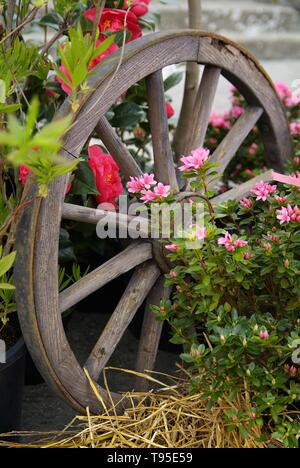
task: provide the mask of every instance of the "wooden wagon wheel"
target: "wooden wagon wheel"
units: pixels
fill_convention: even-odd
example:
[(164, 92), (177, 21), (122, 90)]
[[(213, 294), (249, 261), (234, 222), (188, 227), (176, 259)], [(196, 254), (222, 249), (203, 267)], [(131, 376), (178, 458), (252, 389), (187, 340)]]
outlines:
[[(162, 182), (170, 184), (174, 192), (179, 191), (169, 138), (164, 96), (162, 69), (173, 64), (192, 61), (205, 66), (191, 118), (191, 125), (186, 151), (203, 145), (218, 81), (221, 74), (238, 89), (249, 104), (245, 113), (239, 118), (213, 156), (214, 160), (219, 160), (222, 173), (253, 127), (258, 124), (264, 142), (266, 162), (272, 168), (280, 170), (292, 149), (285, 112), (269, 78), (253, 57), (237, 45), (218, 35), (195, 31), (184, 31), (174, 33), (149, 35), (128, 45), (121, 65), (116, 72), (119, 60), (118, 54), (100, 66), (91, 80), (91, 92), (78, 112), (73, 125), (65, 138), (63, 155), (67, 158), (72, 154), (78, 156), (90, 135), (96, 130), (100, 138), (119, 165), (124, 178), (141, 175), (141, 170), (106, 119), (105, 114), (124, 92), (141, 79), (146, 78), (150, 110), (149, 114), (153, 144), (156, 178)], [(160, 267), (165, 262), (152, 247), (152, 243), (140, 241), (131, 245), (116, 257), (92, 272), (62, 293), (58, 293), (57, 265), (60, 223), (62, 218), (95, 224), (102, 217), (96, 210), (63, 204), (67, 178), (63, 177), (51, 185), (48, 198), (43, 200), (35, 198), (25, 211), (19, 223), (17, 237), (18, 256), (15, 271), (19, 317), (26, 342), (39, 369), (48, 384), (71, 405), (78, 411), (84, 411), (87, 406), (96, 413), (101, 406), (83, 370), (71, 350), (63, 329), (61, 313), (118, 276), (132, 269), (135, 271), (125, 293), (85, 365), (91, 376), (96, 382), (137, 310), (147, 297), (150, 304), (157, 304), (162, 297), (168, 297), (170, 291), (164, 287), (163, 272)], [(145, 317), (137, 360), (137, 370), (153, 369), (161, 331), (161, 326), (149, 312)], [(241, 197), (249, 190), (249, 184), (244, 184), (228, 194), (222, 195), (215, 202), (232, 196)], [(99, 393), (105, 402), (109, 404), (108, 394), (96, 384)], [(70, 105), (67, 100), (61, 109), (60, 116), (70, 112)], [(118, 217), (119, 223), (127, 222), (125, 218)], [(120, 395), (112, 394), (116, 401), (120, 399)], [(268, 173), (263, 178), (270, 178), (272, 174)]]

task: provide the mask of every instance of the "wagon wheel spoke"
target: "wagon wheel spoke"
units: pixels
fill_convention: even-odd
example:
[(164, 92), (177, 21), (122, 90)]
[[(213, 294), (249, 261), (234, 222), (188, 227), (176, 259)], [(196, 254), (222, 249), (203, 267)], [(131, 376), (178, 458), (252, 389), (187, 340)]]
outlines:
[(121, 213), (107, 211), (99, 209), (95, 209), (66, 203), (64, 203), (62, 213), (62, 219), (98, 225), (98, 223), (102, 222), (103, 226), (108, 225), (119, 227), (118, 238), (126, 238), (130, 237), (135, 238), (138, 226), (139, 237), (145, 239), (149, 238), (149, 227), (147, 218), (140, 216), (132, 216)]
[(113, 314), (95, 346), (85, 365), (86, 368), (93, 379), (97, 381), (103, 369), (112, 355), (117, 346), (136, 313), (139, 308), (143, 303), (160, 274), (158, 267), (152, 262), (137, 267), (126, 290)]
[[(157, 320), (155, 315), (150, 308), (153, 305), (159, 306), (161, 300), (170, 298), (171, 288), (166, 286), (165, 285), (165, 279), (162, 275), (156, 283), (151, 292), (148, 298), (146, 306), (143, 324), (142, 328), (136, 365), (136, 371), (140, 373), (147, 371), (151, 371), (154, 369), (160, 340), (163, 326), (163, 322)], [(147, 391), (149, 382), (146, 379), (136, 378), (135, 390), (143, 392)]]
[(249, 194), (252, 188), (258, 183), (262, 181), (267, 182), (274, 180), (274, 170), (269, 170), (234, 188), (224, 193), (219, 195), (212, 199), (212, 203), (215, 205), (226, 202), (231, 199), (240, 200), (244, 197)]
[(245, 111), (239, 118), (232, 128), (215, 151), (212, 156), (212, 162), (216, 162), (219, 163), (218, 171), (223, 174), (226, 168), (235, 155), (238, 150), (246, 138), (257, 123), (261, 117), (264, 111), (261, 107), (249, 106)]
[(116, 162), (119, 166), (121, 172), (126, 179), (127, 180), (131, 177), (139, 177), (142, 173), (141, 169), (120, 138), (115, 130), (110, 124), (104, 115), (99, 121), (95, 129), (99, 137), (113, 157)]
[(191, 126), (189, 135), (187, 136), (186, 145), (186, 153), (188, 153), (195, 148), (202, 147), (204, 143), (212, 110), (212, 108), (221, 72), (221, 68), (210, 66), (206, 66), (204, 69), (199, 88), (195, 101), (193, 111), (191, 115)]
[(163, 78), (162, 71), (160, 70), (147, 77), (146, 81), (149, 106), (149, 116), (155, 164), (155, 175), (160, 182), (170, 185), (174, 192), (178, 192), (178, 186), (175, 167), (174, 164), (173, 154), (170, 143), (168, 122), (167, 115), (165, 97)]
[(81, 279), (61, 293), (60, 292), (59, 299), (60, 309), (61, 313), (67, 310), (114, 279), (152, 258), (152, 247), (150, 243), (145, 242), (143, 243), (134, 243), (122, 252)]

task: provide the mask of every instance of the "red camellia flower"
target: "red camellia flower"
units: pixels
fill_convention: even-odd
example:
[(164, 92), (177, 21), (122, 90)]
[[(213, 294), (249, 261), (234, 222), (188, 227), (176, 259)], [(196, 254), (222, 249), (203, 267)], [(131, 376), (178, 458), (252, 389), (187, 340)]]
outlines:
[(98, 204), (105, 203), (109, 203), (117, 207), (116, 203), (116, 199), (122, 194), (123, 190), (121, 179), (119, 175), (119, 168), (118, 166), (110, 154), (104, 153), (100, 147), (96, 145), (88, 147), (89, 160), (89, 164), (94, 174), (96, 185), (100, 195), (96, 197), (97, 202)]
[[(91, 70), (97, 65), (114, 52), (118, 50), (118, 45), (114, 43), (103, 53), (97, 57), (92, 61), (90, 63), (88, 67), (89, 71)], [(97, 48), (106, 38), (106, 36), (102, 35), (98, 40), (96, 44)]]
[(19, 180), (20, 180), (23, 187), (25, 187), (27, 179), (29, 172), (28, 166), (22, 165), (19, 170), (19, 176), (20, 174)]
[[(131, 11), (138, 17), (144, 16), (144, 15), (148, 13), (149, 10), (148, 5), (149, 5), (151, 0), (134, 0), (132, 5)], [(128, 8), (128, 0), (124, 0), (123, 10)]]
[[(56, 81), (60, 83), (63, 90), (67, 95), (71, 94), (72, 90), (64, 80), (58, 76), (56, 76)], [(65, 66), (62, 64), (60, 67), (60, 71), (65, 75), (68, 81), (72, 82), (72, 79), (69, 74)]]
[(171, 104), (169, 103), (171, 102), (166, 102), (166, 107), (167, 115), (168, 119), (172, 118), (174, 116), (175, 112), (175, 111)]
[[(130, 35), (129, 41), (132, 41), (142, 36), (142, 32), (140, 27), (138, 23), (137, 16), (131, 11), (127, 12), (123, 10), (118, 9), (104, 8), (99, 24), (100, 33), (104, 33), (109, 30), (110, 31), (115, 32), (124, 30), (125, 16), (126, 18), (126, 27)], [(95, 23), (96, 17), (96, 8), (91, 8), (84, 13), (84, 16), (91, 21)]]

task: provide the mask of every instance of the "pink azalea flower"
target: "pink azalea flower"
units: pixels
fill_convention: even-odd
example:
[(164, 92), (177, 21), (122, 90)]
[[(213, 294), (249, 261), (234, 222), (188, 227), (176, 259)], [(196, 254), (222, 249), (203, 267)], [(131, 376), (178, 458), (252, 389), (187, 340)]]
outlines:
[(259, 337), (263, 340), (267, 340), (269, 338), (269, 334), (267, 330), (263, 331), (261, 331), (259, 336), (261, 336)]
[(144, 189), (148, 190), (153, 186), (157, 184), (157, 183), (154, 178), (155, 177), (154, 174), (148, 174), (146, 173), (142, 176), (141, 176), (139, 180), (141, 184)]
[(147, 190), (143, 189), (141, 193), (142, 195), (141, 200), (144, 201), (145, 204), (154, 201), (157, 197), (157, 195), (151, 190)]
[(298, 206), (295, 206), (293, 209), (292, 221), (299, 222), (300, 222), (300, 210)]
[(157, 183), (159, 184), (154, 188), (154, 192), (157, 197), (166, 198), (170, 195), (170, 187), (169, 185), (165, 185), (161, 183)]
[(269, 243), (265, 243), (264, 245), (264, 249), (267, 251), (271, 251), (272, 247), (273, 246)]
[(201, 227), (197, 226), (196, 229), (196, 236), (198, 240), (204, 240), (207, 236), (207, 231), (205, 227)]
[(273, 195), (276, 190), (277, 190), (277, 186), (275, 185), (271, 185), (267, 183), (262, 181), (263, 182), (258, 183), (251, 191), (252, 194), (256, 196), (256, 200), (258, 201), (260, 200), (265, 201), (267, 200), (269, 196)]
[(253, 201), (248, 198), (244, 197), (240, 202), (240, 204), (243, 208), (248, 209), (250, 209), (253, 205)]
[(236, 251), (235, 250), (235, 246), (233, 244), (233, 240), (231, 235), (227, 232), (226, 232), (224, 237), (219, 239), (218, 242), (219, 245), (224, 245), (227, 251), (232, 252)]
[(234, 105), (231, 111), (232, 117), (235, 119), (239, 118), (243, 113), (244, 115), (245, 110), (244, 108), (238, 105)]
[(291, 366), (290, 370), (290, 374), (293, 378), (294, 377), (297, 375), (297, 368), (295, 366)]
[(230, 113), (226, 112), (223, 114), (218, 114), (214, 112), (213, 112), (210, 117), (209, 123), (213, 126), (217, 128), (221, 128), (228, 129), (230, 128), (229, 114)]
[(208, 160), (210, 153), (209, 149), (205, 148), (199, 148), (197, 149), (192, 151), (190, 156), (183, 157), (179, 160), (184, 164), (178, 168), (181, 171), (192, 171), (197, 170), (203, 167), (204, 163)]
[(177, 251), (179, 247), (177, 244), (168, 244), (170, 245), (166, 245), (165, 248), (170, 251)]
[(241, 248), (246, 246), (247, 244), (248, 246), (248, 242), (244, 240), (239, 239), (235, 241), (234, 242), (234, 246), (237, 247), (241, 247)]
[(279, 96), (286, 106), (287, 104), (291, 102), (291, 101), (293, 94), (291, 90), (287, 84), (283, 82), (278, 82), (274, 84), (276, 85), (275, 86), (279, 95)]
[(252, 257), (250, 257), (250, 253), (248, 252), (244, 252), (243, 256), (244, 260), (248, 260)]
[(250, 156), (254, 156), (256, 154), (258, 147), (259, 146), (255, 143), (253, 143), (248, 150), (249, 157)]
[(277, 218), (280, 222), (280, 224), (289, 223), (292, 221), (292, 217), (294, 213), (294, 211), (290, 204), (286, 207), (283, 207), (279, 210), (277, 210)]
[(127, 184), (128, 192), (131, 193), (139, 193), (143, 188), (143, 186), (140, 180), (136, 177), (130, 177), (130, 181)]
[(300, 121), (296, 121), (298, 122), (292, 122), (290, 125), (290, 130), (292, 135), (295, 136), (299, 136), (300, 134)]
[(284, 204), (287, 200), (288, 197), (287, 196), (281, 197), (276, 195), (275, 198), (276, 201), (280, 204)]
[(174, 271), (172, 271), (171, 270), (170, 275), (173, 279), (177, 278), (177, 273)]

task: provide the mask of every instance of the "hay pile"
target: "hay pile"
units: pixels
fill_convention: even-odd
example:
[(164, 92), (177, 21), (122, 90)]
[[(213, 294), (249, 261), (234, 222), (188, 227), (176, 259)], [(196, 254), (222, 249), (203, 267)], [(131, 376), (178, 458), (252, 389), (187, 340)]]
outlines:
[[(231, 432), (227, 431), (226, 413), (233, 408), (240, 408), (247, 409), (246, 398), (241, 397), (234, 403), (230, 402), (225, 399), (210, 411), (206, 408), (207, 402), (201, 399), (201, 395), (189, 395), (182, 381), (178, 381), (176, 385), (169, 386), (164, 384), (159, 390), (146, 393), (127, 393), (124, 397), (130, 401), (129, 407), (123, 415), (118, 415), (115, 407), (111, 412), (104, 405), (104, 414), (97, 416), (92, 416), (87, 408), (87, 416), (78, 416), (62, 433), (52, 434), (47, 440), (21, 445), (17, 447), (44, 448), (190, 448), (264, 448), (268, 445), (258, 441), (262, 434), (262, 429), (256, 425), (246, 440), (241, 437), (238, 429)], [(148, 376), (148, 380), (158, 381)]]

